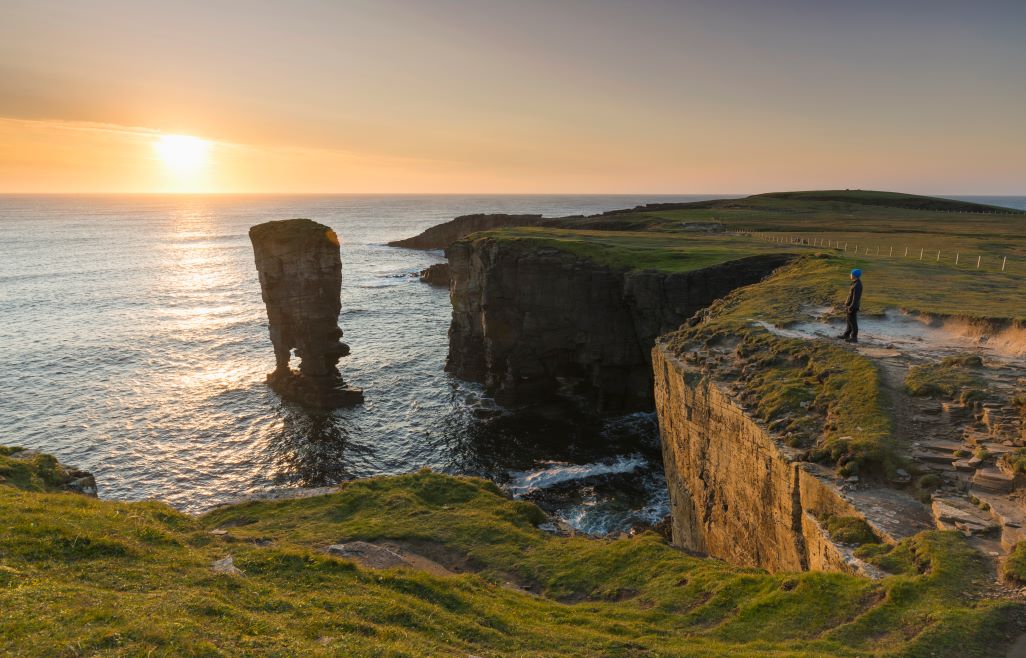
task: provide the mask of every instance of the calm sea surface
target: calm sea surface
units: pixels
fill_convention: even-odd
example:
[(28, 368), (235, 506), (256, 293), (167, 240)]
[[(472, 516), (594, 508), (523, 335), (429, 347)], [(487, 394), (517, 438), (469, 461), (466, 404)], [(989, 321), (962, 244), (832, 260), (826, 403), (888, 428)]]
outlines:
[[(455, 380), (443, 372), (450, 312), (447, 292), (419, 283), (416, 272), (443, 259), (441, 254), (391, 248), (383, 244), (462, 214), (478, 212), (532, 212), (553, 216), (604, 211), (653, 201), (694, 200), (712, 197), (601, 196), (0, 196), (0, 443), (42, 449), (95, 474), (103, 497), (132, 500), (155, 497), (195, 512), (242, 495), (294, 486), (320, 486), (355, 477), (406, 472), (420, 468), (491, 476), (519, 496), (533, 497), (566, 521), (592, 533), (612, 532), (662, 517), (667, 508), (652, 416), (644, 414), (615, 419), (598, 426), (543, 426), (511, 420), (480, 420), (488, 404), (475, 385)], [(263, 382), (274, 361), (247, 231), (254, 223), (305, 216), (333, 227), (342, 239), (343, 279), (341, 325), (353, 354), (340, 363), (345, 379), (366, 391), (365, 405), (317, 416), (282, 402)], [(1026, 208), (1026, 198), (978, 200)]]

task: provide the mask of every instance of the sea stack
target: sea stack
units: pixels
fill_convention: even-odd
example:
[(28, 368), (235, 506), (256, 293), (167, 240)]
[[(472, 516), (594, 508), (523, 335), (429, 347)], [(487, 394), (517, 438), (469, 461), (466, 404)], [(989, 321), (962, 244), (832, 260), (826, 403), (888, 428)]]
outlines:
[[(282, 396), (305, 406), (321, 408), (333, 408), (361, 403), (363, 399), (363, 390), (346, 386), (336, 365), (340, 358), (349, 354), (349, 346), (339, 340), (343, 334), (337, 323), (341, 307), (341, 263), (339, 239), (331, 228), (308, 219), (290, 219), (263, 223), (252, 227), (249, 232), (253, 246), (263, 299), (267, 310), (270, 335), (276, 357), (276, 369), (268, 375), (268, 383)], [(289, 367), (292, 349), (301, 360), (298, 371)]]

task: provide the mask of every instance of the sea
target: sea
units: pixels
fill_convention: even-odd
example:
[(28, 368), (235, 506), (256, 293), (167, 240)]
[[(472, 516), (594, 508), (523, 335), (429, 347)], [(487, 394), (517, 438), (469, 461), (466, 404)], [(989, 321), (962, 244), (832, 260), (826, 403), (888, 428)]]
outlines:
[[(100, 497), (121, 500), (158, 499), (194, 514), (246, 496), (292, 488), (328, 486), (354, 478), (429, 470), (489, 477), (515, 497), (536, 501), (559, 521), (587, 534), (608, 535), (658, 523), (669, 511), (655, 419), (651, 413), (564, 422), (521, 417), (497, 406), (477, 384), (456, 379), (444, 372), (451, 309), (447, 291), (419, 282), (418, 271), (444, 260), (444, 254), (389, 247), (387, 241), (408, 237), (459, 215), (482, 212), (533, 213), (554, 216), (594, 213), (654, 202), (704, 200), (715, 196), (280, 195), (0, 195), (0, 444), (43, 450), (96, 476)], [(343, 266), (341, 326), (353, 353), (339, 363), (346, 381), (366, 391), (362, 406), (316, 414), (281, 400), (264, 382), (275, 362), (247, 229), (256, 223), (304, 216), (332, 227), (340, 237)], [(958, 197), (1025, 209), (1026, 197)]]

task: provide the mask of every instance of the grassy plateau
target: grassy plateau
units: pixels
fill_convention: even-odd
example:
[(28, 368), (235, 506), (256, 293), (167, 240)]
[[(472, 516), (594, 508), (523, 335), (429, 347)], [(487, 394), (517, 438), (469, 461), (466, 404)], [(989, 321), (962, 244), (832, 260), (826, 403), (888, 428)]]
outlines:
[[(45, 470), (28, 478), (9, 479), (0, 486), (0, 627), (4, 656), (238, 656), (242, 655), (315, 656), (948, 656), (991, 655), (1018, 633), (1022, 604), (992, 597), (986, 563), (957, 533), (928, 532), (893, 547), (870, 543), (859, 550), (894, 574), (878, 581), (835, 573), (767, 573), (681, 553), (654, 533), (612, 540), (550, 535), (536, 527), (545, 517), (533, 504), (508, 500), (488, 481), (426, 473), (354, 481), (333, 494), (294, 500), (242, 503), (193, 518), (158, 502), (118, 503), (51, 491), (44, 459), (23, 463), (0, 455), (3, 472)], [(356, 539), (405, 546), (462, 572), (444, 576), (403, 568), (376, 570), (324, 553), (329, 544)], [(241, 574), (214, 573), (210, 565), (230, 554)], [(840, 519), (834, 531), (854, 536), (861, 530)]]

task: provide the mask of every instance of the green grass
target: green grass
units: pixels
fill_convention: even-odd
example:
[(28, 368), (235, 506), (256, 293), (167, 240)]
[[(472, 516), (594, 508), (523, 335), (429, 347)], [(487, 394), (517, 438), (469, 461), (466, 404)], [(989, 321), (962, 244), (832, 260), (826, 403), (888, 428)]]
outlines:
[(1019, 447), (1001, 456), (1001, 461), (1005, 463), (1013, 473), (1022, 474), (1026, 474), (1026, 448)]
[(849, 545), (877, 544), (881, 542), (865, 520), (855, 516), (831, 515), (823, 520), (824, 526), (834, 541)]
[(1021, 584), (1026, 584), (1026, 542), (1019, 542), (1007, 556), (1003, 564), (1002, 572), (1005, 579)]
[(732, 376), (744, 382), (743, 394), (757, 416), (768, 422), (788, 417), (808, 420), (796, 431), (807, 440), (799, 445), (808, 448), (807, 459), (836, 463), (843, 475), (857, 474), (864, 467), (891, 472), (902, 464), (891, 441), (892, 423), (889, 402), (881, 387), (880, 376), (872, 361), (832, 341), (790, 338), (774, 334), (755, 321), (784, 326), (807, 317), (810, 306), (841, 303), (845, 291), (843, 275), (846, 264), (834, 258), (809, 256), (779, 270), (762, 282), (736, 291), (710, 306), (695, 325), (682, 328), (667, 343), (678, 354), (706, 345), (731, 345), (737, 361), (735, 372), (720, 376)]
[(965, 389), (979, 389), (985, 385), (977, 371), (982, 367), (981, 358), (975, 355), (948, 356), (936, 363), (925, 364), (912, 367), (905, 380), (906, 391), (911, 395), (925, 397), (956, 397)]
[[(878, 313), (890, 308), (950, 317), (1026, 321), (1026, 216), (919, 211), (902, 208), (884, 208), (863, 204), (841, 204), (793, 199), (752, 197), (730, 202), (730, 207), (628, 213), (587, 219), (588, 230), (541, 228), (508, 229), (475, 234), (472, 239), (483, 237), (521, 242), (527, 247), (554, 248), (616, 268), (689, 271), (748, 256), (769, 253), (829, 254), (836, 265), (832, 279), (820, 281), (819, 295), (837, 303), (835, 291), (847, 285), (847, 272), (858, 266), (864, 271), (864, 313)], [(844, 241), (860, 245), (860, 255), (832, 250), (772, 243), (741, 235), (696, 233), (679, 230), (683, 222), (720, 221), (728, 225)], [(881, 255), (865, 255), (865, 246), (881, 247)], [(977, 272), (975, 254), (984, 254), (983, 269)], [(1000, 254), (1009, 256), (1008, 269), (1002, 273)], [(888, 244), (896, 248), (895, 256), (888, 256)], [(933, 256), (939, 248), (943, 257), (938, 263)], [(956, 251), (962, 251), (959, 265), (954, 264)], [(620, 217), (631, 218), (626, 231)], [(910, 257), (904, 257), (903, 246), (910, 246)], [(918, 260), (919, 248), (924, 248), (924, 260)], [(742, 217), (720, 217), (740, 213)]]
[(69, 481), (70, 477), (65, 468), (51, 455), (41, 453), (26, 459), (11, 459), (9, 455), (19, 452), (22, 448), (6, 446), (0, 446), (0, 484), (5, 484), (25, 490), (32, 491), (59, 491), (61, 486)]
[[(192, 518), (157, 502), (121, 503), (0, 486), (0, 627), (6, 656), (92, 655), (223, 656), (254, 655), (375, 656), (469, 655), (488, 656), (759, 656), (990, 656), (1015, 633), (1022, 604), (986, 598), (987, 565), (958, 534), (927, 532), (893, 549), (876, 548), (873, 559), (892, 562), (899, 574), (880, 581), (833, 573), (770, 574), (684, 554), (651, 533), (628, 539), (606, 540), (548, 535), (535, 527), (544, 516), (534, 505), (505, 499), (489, 481), (424, 473), (355, 481), (335, 494), (295, 500), (244, 503)], [(468, 572), (448, 577), (402, 569), (370, 570), (322, 551), (333, 542), (356, 540), (399, 542), (442, 562), (459, 562)], [(243, 576), (213, 574), (210, 563), (230, 553)], [(226, 528), (227, 535), (210, 534), (213, 528)]]
[(527, 249), (555, 249), (617, 269), (635, 269), (674, 272), (687, 272), (712, 266), (744, 257), (789, 251), (778, 246), (755, 242), (743, 237), (720, 234), (700, 234), (655, 232), (588, 230), (575, 230), (535, 227), (520, 227), (472, 234), (469, 240), (498, 240), (515, 243)]

